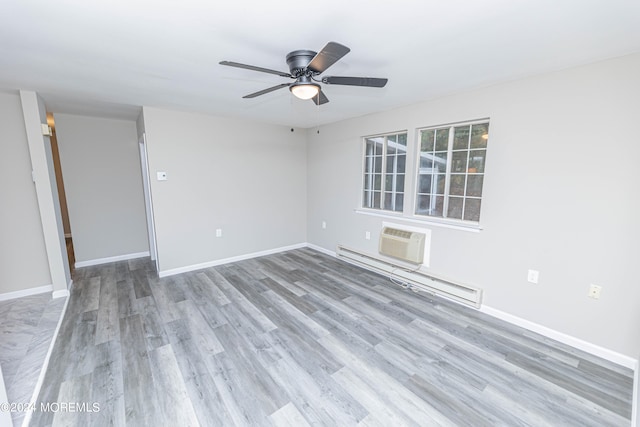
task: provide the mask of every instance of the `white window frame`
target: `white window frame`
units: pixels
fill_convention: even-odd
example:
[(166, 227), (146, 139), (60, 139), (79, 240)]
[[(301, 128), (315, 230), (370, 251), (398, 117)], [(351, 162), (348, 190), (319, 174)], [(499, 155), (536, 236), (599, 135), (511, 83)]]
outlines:
[[(490, 119), (481, 119), (444, 124), (424, 127), (416, 129), (416, 143), (414, 149), (415, 157), (414, 190), (412, 196), (413, 205), (412, 210), (412, 218), (423, 221), (443, 223), (463, 227), (467, 227), (481, 229), (480, 225), (480, 221), (475, 221), (446, 217), (445, 215), (448, 211), (450, 192), (450, 188), (452, 173), (453, 145), (456, 127), (477, 125), (482, 124), (490, 124)], [(447, 162), (446, 166), (444, 190), (443, 217), (437, 216), (421, 215), (416, 213), (416, 209), (418, 201), (418, 192), (420, 176), (420, 172), (421, 132), (431, 130), (442, 129), (449, 128), (447, 151)], [(463, 213), (466, 199), (479, 199), (481, 202), (481, 211), (483, 196), (475, 197), (469, 197), (465, 195), (469, 179), (465, 179), (465, 188), (463, 192)], [(482, 175), (486, 177), (486, 167)], [(466, 171), (464, 176), (468, 177), (468, 171)], [(431, 185), (436, 185), (433, 181)], [(469, 152), (470, 148), (465, 151)]]
[[(452, 128), (459, 126), (490, 123), (490, 117), (473, 120), (454, 122), (416, 128), (414, 132), (398, 131), (366, 136), (361, 138), (362, 155), (361, 186), (359, 201), (359, 207), (353, 210), (358, 214), (404, 221), (410, 223), (475, 232), (479, 232), (483, 229), (480, 222), (444, 217), (421, 215), (415, 213), (417, 205), (420, 174), (420, 132), (431, 129)], [(365, 184), (364, 180), (366, 167), (366, 139), (400, 134), (407, 133), (407, 146), (405, 172), (403, 212), (387, 210), (380, 208), (369, 208), (364, 206), (364, 190)], [(451, 171), (453, 144), (449, 141), (447, 152), (447, 157), (445, 191), (445, 205), (442, 212), (447, 212), (450, 189)], [(384, 173), (382, 173), (381, 182), (381, 205), (384, 206)], [(481, 213), (485, 195), (483, 179), (483, 191), (480, 197), (481, 203)], [(385, 148), (385, 158), (382, 167), (386, 169), (386, 145)], [(450, 131), (449, 138), (453, 138), (453, 131)], [(485, 165), (484, 177), (487, 177)]]
[[(379, 212), (394, 216), (403, 215), (407, 208), (407, 196), (408, 170), (410, 159), (409, 134), (405, 129), (401, 131), (392, 132), (367, 136), (362, 138), (363, 155), (362, 156), (363, 160), (361, 178), (362, 176), (362, 186), (360, 208), (366, 210), (374, 212)], [(385, 189), (386, 185), (388, 148), (388, 137), (404, 135), (407, 142), (405, 146), (405, 168), (403, 173), (404, 179), (403, 191), (401, 193), (403, 196), (403, 210), (399, 211), (395, 210), (396, 204), (396, 196), (399, 194), (396, 187), (398, 177), (397, 164), (397, 160), (393, 166), (393, 170), (389, 173), (392, 177), (392, 188), (390, 192), (392, 196), (392, 210), (384, 209), (385, 199), (385, 194), (389, 192)], [(366, 150), (367, 140), (375, 138), (384, 138), (380, 177), (381, 181), (380, 192), (380, 201), (378, 207), (373, 207), (365, 206), (365, 184), (368, 159)], [(369, 187), (370, 191), (369, 198), (371, 203), (374, 196), (373, 184), (375, 180), (375, 172), (370, 174), (369, 181)]]

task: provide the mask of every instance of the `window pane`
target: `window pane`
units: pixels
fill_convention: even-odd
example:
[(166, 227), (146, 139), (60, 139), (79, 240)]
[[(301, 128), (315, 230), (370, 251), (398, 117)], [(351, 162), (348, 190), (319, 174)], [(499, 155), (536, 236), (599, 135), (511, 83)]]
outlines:
[(394, 145), (394, 147), (397, 142), (397, 135), (388, 135), (387, 137), (387, 141), (389, 145)]
[(390, 193), (385, 193), (384, 200), (384, 204), (383, 209), (388, 210), (393, 210), (392, 202), (393, 200), (393, 195)]
[(364, 191), (363, 198), (363, 206), (366, 207), (371, 208), (372, 206), (372, 195), (371, 191)]
[(436, 192), (432, 188), (432, 176), (428, 174), (423, 174), (419, 176), (418, 188), (418, 192), (421, 193), (429, 193)]
[(396, 148), (394, 146), (390, 145), (388, 145), (387, 148), (387, 155), (394, 155), (396, 152)]
[(465, 205), (464, 220), (475, 221), (479, 221), (480, 214), (481, 200), (479, 199), (466, 199)]
[(451, 173), (462, 173), (466, 172), (467, 166), (467, 161), (468, 151), (458, 151), (452, 153), (452, 166)]
[(416, 208), (415, 213), (419, 215), (428, 215), (429, 211), (430, 202), (431, 196), (427, 195), (418, 195), (417, 197), (416, 204)]
[(379, 174), (375, 174), (374, 177), (373, 181), (374, 185), (373, 189), (376, 190), (381, 190), (381, 175)]
[(433, 151), (434, 147), (434, 140), (435, 130), (426, 130), (421, 132), (421, 146), (420, 150), (423, 152)]
[(364, 189), (366, 190), (371, 189), (372, 179), (372, 175), (368, 174), (366, 174), (364, 178)]
[(448, 218), (462, 219), (463, 198), (459, 197), (450, 197), (449, 199), (447, 215)]
[(396, 180), (396, 191), (399, 192), (403, 192), (404, 190), (405, 175), (403, 174), (398, 174)]
[(445, 173), (446, 171), (447, 159), (447, 153), (445, 152), (443, 153), (436, 153), (434, 156), (434, 173)]
[(471, 150), (469, 153), (469, 158), (468, 173), (483, 173), (484, 171), (486, 155), (486, 150)]
[(386, 171), (388, 173), (393, 173), (395, 164), (395, 156), (391, 155), (392, 156), (387, 156)]
[(380, 137), (376, 138), (373, 139), (373, 140), (375, 144), (375, 155), (381, 155), (383, 154), (384, 142), (384, 138)]
[(382, 157), (373, 157), (374, 165), (374, 171), (377, 173), (381, 173), (382, 165)]
[(448, 150), (449, 128), (446, 128), (442, 129), (438, 129), (436, 133), (436, 142), (435, 151), (446, 151)]
[(469, 175), (467, 181), (467, 185), (466, 196), (481, 197), (482, 195), (483, 175)]
[(468, 149), (469, 145), (470, 126), (466, 126), (462, 127), (458, 127), (454, 128), (454, 139), (453, 148), (454, 150), (463, 149)]
[[(433, 156), (429, 154), (427, 154), (421, 153), (420, 161), (420, 165), (421, 173), (424, 172), (430, 171), (430, 170), (433, 166), (433, 159), (432, 161)], [(428, 169), (423, 171), (422, 169)]]
[(421, 215), (426, 215), (433, 216), (442, 217), (443, 208), (444, 202), (444, 196), (424, 195), (420, 195), (417, 197), (416, 208), (416, 214)]
[(397, 141), (399, 145), (406, 147), (407, 143), (407, 134), (405, 133), (397, 135), (399, 136)]
[(370, 156), (374, 154), (374, 144), (370, 140), (366, 140), (365, 151), (365, 156)]
[(399, 173), (405, 173), (406, 165), (406, 155), (400, 155), (400, 153), (397, 157), (397, 168), (396, 172)]
[(430, 216), (434, 216), (443, 217), (444, 205), (444, 196), (435, 196), (435, 204), (433, 205), (433, 209)]
[(404, 195), (402, 194), (398, 194), (397, 193), (396, 198), (395, 210), (402, 213), (403, 209)]
[(381, 192), (377, 191), (376, 191), (374, 192), (373, 193), (373, 208), (379, 208), (380, 206)]
[(392, 191), (393, 187), (393, 175), (386, 175), (385, 180), (385, 191)]
[(482, 124), (477, 124), (472, 126), (471, 139), (471, 143), (470, 148), (486, 148), (488, 139), (488, 123), (484, 123)]
[(446, 181), (446, 175), (444, 174), (437, 174), (439, 175), (434, 175), (434, 177), (436, 181), (435, 185), (435, 189), (437, 194), (444, 194), (445, 185)]
[(465, 175), (452, 175), (451, 177), (450, 190), (450, 194), (453, 195), (463, 196), (465, 188)]

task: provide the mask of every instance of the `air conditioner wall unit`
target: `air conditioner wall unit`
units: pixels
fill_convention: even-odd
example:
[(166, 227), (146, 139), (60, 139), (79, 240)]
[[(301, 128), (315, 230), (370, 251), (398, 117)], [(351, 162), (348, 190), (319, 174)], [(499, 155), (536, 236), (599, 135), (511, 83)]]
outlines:
[(384, 227), (380, 235), (379, 246), (379, 253), (391, 257), (416, 264), (423, 264), (426, 235), (422, 233), (390, 227)]

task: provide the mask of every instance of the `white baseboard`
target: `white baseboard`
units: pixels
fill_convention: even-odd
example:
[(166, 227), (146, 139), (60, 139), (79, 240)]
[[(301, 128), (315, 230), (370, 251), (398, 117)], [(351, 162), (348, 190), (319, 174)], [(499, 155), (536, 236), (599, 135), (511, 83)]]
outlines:
[(306, 247), (313, 249), (320, 252), (333, 257), (337, 257), (336, 251), (332, 251), (316, 245), (307, 242)]
[(70, 294), (69, 290), (65, 289), (66, 290), (61, 290), (53, 291), (52, 296), (53, 299), (55, 299), (63, 297), (68, 297)]
[(533, 322), (502, 311), (484, 305), (478, 310), (484, 313), (524, 328), (591, 354), (602, 358), (617, 364), (637, 371), (638, 364), (638, 360), (606, 348), (591, 343)]
[(634, 378), (634, 384), (632, 408), (632, 427), (640, 427), (640, 414), (638, 413), (640, 410), (640, 360), (639, 363), (636, 367)]
[(178, 274), (202, 269), (225, 264), (244, 260), (268, 255), (306, 247), (307, 243), (298, 244), (256, 252), (228, 258), (216, 260), (198, 264), (161, 271), (158, 273), (159, 277), (165, 277)]
[(75, 263), (75, 268), (79, 268), (97, 265), (109, 263), (114, 262), (146, 257), (150, 256), (150, 253), (147, 251), (145, 252), (134, 253), (116, 256), (103, 258), (84, 261), (80, 261)]
[(49, 292), (53, 292), (53, 285), (49, 284), (51, 285), (46, 285), (38, 287), (30, 288), (22, 290), (16, 291), (0, 294), (0, 301), (9, 300), (23, 297), (38, 294)]
[[(30, 400), (30, 406), (35, 408), (36, 402), (43, 384), (46, 373), (52, 352), (61, 327), (63, 320), (65, 316), (70, 298), (67, 298), (58, 321), (43, 364), (36, 386)], [(23, 420), (22, 426), (27, 427), (29, 426), (33, 411), (27, 411)], [(67, 292), (68, 295), (70, 291), (57, 291), (60, 292)]]
[[(6, 390), (6, 386), (4, 382), (2, 371), (0, 366), (0, 404), (4, 406), (5, 405), (9, 404), (7, 395)], [(0, 426), (13, 426), (12, 421), (11, 412), (7, 410), (2, 410), (0, 413)]]

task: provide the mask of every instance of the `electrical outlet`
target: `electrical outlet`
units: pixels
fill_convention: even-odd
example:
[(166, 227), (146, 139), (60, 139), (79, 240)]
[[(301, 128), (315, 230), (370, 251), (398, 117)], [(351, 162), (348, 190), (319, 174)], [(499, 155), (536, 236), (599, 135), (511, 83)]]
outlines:
[(601, 294), (601, 291), (602, 287), (598, 285), (592, 284), (590, 284), (588, 295), (591, 298), (595, 299), (599, 299)]
[(539, 279), (539, 271), (530, 269), (529, 271), (528, 269), (528, 274), (527, 278), (528, 282), (535, 284), (537, 284)]
[(216, 237), (222, 237), (222, 229), (218, 228), (220, 229), (216, 229), (215, 234), (216, 232)]
[(365, 238), (366, 240), (370, 240), (371, 238), (371, 233), (368, 231), (366, 231), (365, 234)]
[(326, 229), (327, 227), (326, 221), (322, 221), (322, 225), (321, 223), (322, 229)]

